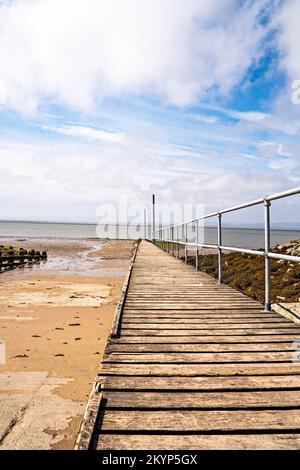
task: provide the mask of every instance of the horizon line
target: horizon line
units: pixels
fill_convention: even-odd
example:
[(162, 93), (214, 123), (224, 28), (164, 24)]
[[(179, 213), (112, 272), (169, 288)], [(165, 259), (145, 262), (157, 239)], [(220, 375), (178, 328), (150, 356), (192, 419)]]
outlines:
[[(99, 225), (102, 226), (108, 225), (109, 226), (139, 226), (137, 225), (144, 226), (143, 222), (137, 223), (132, 224), (124, 222), (120, 223), (111, 223), (113, 222), (99, 224), (96, 222), (65, 221), (53, 221), (49, 220), (45, 221), (41, 220), (7, 219), (0, 219), (0, 223), (33, 224), (56, 225), (72, 225), (95, 226)], [(241, 229), (256, 230), (260, 230), (264, 228), (264, 223), (257, 223), (253, 222), (248, 224), (232, 225), (223, 224), (224, 228), (231, 229)], [(295, 223), (291, 222), (275, 222), (272, 226), (276, 225), (276, 228), (271, 228), (271, 230), (277, 230), (300, 231), (300, 224)], [(207, 225), (203, 228), (217, 228), (216, 226), (212, 225)], [(153, 224), (147, 224), (146, 227), (151, 227)], [(164, 224), (159, 226), (164, 227)], [(289, 226), (294, 224), (294, 227)], [(169, 227), (167, 224), (165, 227)]]

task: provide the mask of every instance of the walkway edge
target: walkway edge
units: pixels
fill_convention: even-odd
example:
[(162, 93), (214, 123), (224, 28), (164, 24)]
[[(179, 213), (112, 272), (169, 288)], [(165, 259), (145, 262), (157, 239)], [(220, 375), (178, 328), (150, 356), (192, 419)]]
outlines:
[(81, 425), (80, 430), (73, 450), (88, 450), (90, 446), (91, 440), (93, 434), (98, 413), (100, 408), (102, 397), (102, 393), (99, 393), (97, 389), (96, 384), (94, 384), (93, 389), (90, 395)]
[[(99, 384), (96, 376), (91, 394), (90, 394), (77, 439), (73, 450), (88, 450), (90, 446), (93, 433), (98, 412), (100, 408), (102, 398), (102, 394), (99, 390)], [(107, 344), (109, 343), (110, 339), (118, 336), (120, 323), (130, 281), (132, 270), (138, 249), (140, 241), (139, 239), (134, 246), (134, 252), (131, 258), (128, 270), (122, 289), (120, 298), (115, 311), (112, 327), (108, 339)]]
[(138, 249), (140, 241), (139, 239), (135, 246), (134, 252), (132, 256), (128, 270), (122, 289), (120, 298), (116, 308), (112, 326), (108, 340), (108, 341), (112, 338), (118, 337), (119, 335), (120, 325), (124, 306), (129, 286), (131, 276), (134, 263)]

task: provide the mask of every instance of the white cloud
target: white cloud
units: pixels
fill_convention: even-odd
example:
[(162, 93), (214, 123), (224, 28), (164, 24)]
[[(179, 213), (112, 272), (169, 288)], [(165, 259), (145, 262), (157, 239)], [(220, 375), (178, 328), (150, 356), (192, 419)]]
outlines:
[(213, 125), (218, 124), (223, 122), (216, 116), (210, 115), (193, 115), (192, 117), (196, 120), (205, 124)]
[[(294, 168), (289, 163), (280, 168), (273, 158), (270, 162), (272, 177), (266, 177), (266, 174), (257, 170), (257, 161), (247, 157), (247, 164), (243, 161), (239, 167), (233, 168), (226, 166), (230, 150), (222, 156), (209, 155), (208, 159), (213, 160), (213, 164), (208, 164), (207, 158), (190, 158), (188, 149), (166, 143), (163, 145), (130, 139), (127, 143), (69, 141), (57, 143), (43, 141), (28, 145), (20, 144), (20, 139), (16, 138), (14, 142), (0, 142), (0, 163), (1, 185), (0, 202), (2, 209), (1, 217), (13, 219), (30, 219), (95, 221), (97, 207), (100, 203), (117, 201), (119, 198), (134, 203), (148, 204), (152, 192), (156, 193), (161, 203), (186, 203), (191, 202), (204, 204), (207, 212), (259, 197), (265, 194), (284, 190), (294, 185)], [(249, 216), (246, 212), (244, 221), (249, 221)]]
[(249, 112), (240, 112), (231, 110), (227, 112), (229, 116), (243, 121), (250, 122), (258, 123), (262, 121), (264, 121), (270, 117), (268, 114), (260, 112), (253, 112), (255, 111)]
[(41, 126), (43, 130), (51, 131), (62, 134), (67, 136), (76, 137), (84, 140), (91, 141), (97, 141), (115, 143), (126, 142), (127, 138), (125, 133), (121, 133), (98, 129), (92, 127), (73, 125), (67, 125), (63, 126)]
[(300, 4), (299, 0), (287, 0), (283, 5), (283, 6), (276, 18), (275, 22), (280, 26), (281, 32), (279, 39), (281, 48), (284, 53), (282, 60), (282, 64), (284, 68), (288, 73), (291, 80), (296, 80), (300, 79), (300, 31), (299, 27), (300, 9)]
[(212, 86), (221, 93), (228, 94), (244, 75), (255, 56), (264, 31), (255, 18), (268, 0), (248, 2), (242, 8), (238, 0), (131, 0), (20, 0), (13, 0), (0, 8), (0, 55), (1, 71), (0, 82), (1, 98), (6, 106), (25, 113), (34, 113), (41, 103), (55, 102), (86, 112), (94, 111), (97, 99), (113, 96), (119, 97), (128, 94), (152, 94), (177, 105), (185, 105), (195, 101), (198, 96), (203, 96)]

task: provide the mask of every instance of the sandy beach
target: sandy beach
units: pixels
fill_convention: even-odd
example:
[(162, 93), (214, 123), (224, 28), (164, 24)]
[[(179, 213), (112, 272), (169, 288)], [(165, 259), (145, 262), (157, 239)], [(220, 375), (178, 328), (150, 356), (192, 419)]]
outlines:
[(0, 339), (6, 344), (6, 363), (0, 366), (0, 449), (73, 449), (88, 396), (101, 359), (133, 248), (133, 241), (111, 241), (49, 238), (45, 239), (10, 239), (0, 241), (38, 250), (47, 249), (48, 261), (35, 264), (32, 268), (26, 267), (3, 273), (0, 277)]

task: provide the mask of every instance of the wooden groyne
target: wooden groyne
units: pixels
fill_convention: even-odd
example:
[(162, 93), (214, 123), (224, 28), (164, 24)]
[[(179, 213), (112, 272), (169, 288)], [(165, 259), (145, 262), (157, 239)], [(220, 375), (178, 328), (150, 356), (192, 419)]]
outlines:
[(139, 245), (123, 305), (117, 337), (110, 338), (88, 407), (79, 442), (79, 449), (92, 448), (106, 450), (123, 449), (300, 449), (300, 326), (275, 313), (264, 313), (262, 305), (225, 285), (221, 285), (207, 274), (198, 272), (181, 261), (167, 254), (151, 243), (143, 241)]
[(46, 251), (41, 252), (33, 249), (29, 250), (26, 250), (22, 248), (16, 248), (18, 247), (0, 245), (0, 273), (9, 270), (13, 269), (29, 264), (43, 260), (47, 260), (47, 255)]

